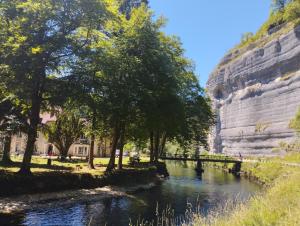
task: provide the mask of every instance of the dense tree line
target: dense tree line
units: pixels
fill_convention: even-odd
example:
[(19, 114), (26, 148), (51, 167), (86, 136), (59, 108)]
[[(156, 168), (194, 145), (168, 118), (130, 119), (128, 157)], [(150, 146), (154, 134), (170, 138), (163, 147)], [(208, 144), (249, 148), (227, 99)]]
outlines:
[[(206, 139), (209, 126), (214, 122), (208, 99), (199, 84), (192, 63), (184, 55), (184, 51), (178, 38), (164, 34), (161, 29), (165, 22), (163, 18), (154, 20), (146, 1), (72, 0), (37, 0), (33, 1), (3, 0), (0, 4), (0, 57), (1, 109), (0, 120), (3, 126), (1, 131), (5, 131), (5, 119), (12, 115), (20, 121), (20, 128), (27, 133), (27, 143), (20, 173), (29, 173), (36, 135), (41, 126), (40, 119), (41, 112), (56, 110), (58, 120), (42, 129), (52, 143), (59, 148), (64, 158), (70, 143), (79, 137), (77, 131), (84, 132), (89, 135), (91, 142), (89, 157), (89, 166), (93, 169), (93, 148), (96, 137), (105, 136), (111, 139), (110, 159), (107, 170), (112, 170), (115, 166), (116, 148), (123, 150), (124, 145), (129, 142), (149, 144), (151, 162), (156, 162), (164, 150), (166, 142), (177, 141), (183, 148), (196, 144), (206, 145)], [(5, 105), (5, 98), (11, 95), (13, 99), (8, 101), (10, 106)], [(122, 168), (122, 154), (120, 154), (119, 168)], [(80, 120), (84, 118), (84, 123)]]

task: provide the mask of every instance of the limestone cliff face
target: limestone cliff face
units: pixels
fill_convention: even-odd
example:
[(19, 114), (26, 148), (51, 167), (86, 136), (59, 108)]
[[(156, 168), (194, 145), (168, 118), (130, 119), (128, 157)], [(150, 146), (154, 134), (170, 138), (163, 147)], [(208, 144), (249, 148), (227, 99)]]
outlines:
[(244, 53), (238, 57), (233, 54), (225, 56), (215, 71), (211, 74), (207, 84), (208, 92), (211, 98), (217, 117), (217, 125), (213, 128), (210, 140), (210, 145), (211, 151), (232, 154), (264, 154), (262, 155), (274, 154), (274, 148), (278, 147), (279, 143), (283, 141), (287, 142), (293, 140), (295, 135), (293, 131), (288, 128), (290, 119), (293, 118), (297, 110), (300, 106), (300, 26), (287, 33), (259, 48), (255, 48)]

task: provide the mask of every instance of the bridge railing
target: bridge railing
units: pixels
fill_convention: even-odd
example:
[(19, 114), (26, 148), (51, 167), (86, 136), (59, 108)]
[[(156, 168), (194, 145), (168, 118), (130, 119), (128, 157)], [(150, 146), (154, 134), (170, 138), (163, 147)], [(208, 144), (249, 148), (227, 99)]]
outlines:
[(160, 156), (162, 159), (166, 158), (183, 159), (205, 159), (222, 160), (237, 160), (239, 159), (230, 156), (222, 155), (200, 155), (180, 154), (165, 154)]

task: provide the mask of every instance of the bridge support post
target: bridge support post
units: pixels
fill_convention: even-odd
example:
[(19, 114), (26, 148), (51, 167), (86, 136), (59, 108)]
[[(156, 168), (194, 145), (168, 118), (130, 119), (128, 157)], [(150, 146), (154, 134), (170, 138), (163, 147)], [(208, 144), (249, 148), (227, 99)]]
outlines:
[(241, 162), (236, 162), (238, 163), (235, 163), (232, 169), (232, 173), (236, 175), (239, 175), (241, 170)]
[(197, 160), (197, 164), (196, 169), (197, 173), (203, 173), (204, 172), (201, 160)]

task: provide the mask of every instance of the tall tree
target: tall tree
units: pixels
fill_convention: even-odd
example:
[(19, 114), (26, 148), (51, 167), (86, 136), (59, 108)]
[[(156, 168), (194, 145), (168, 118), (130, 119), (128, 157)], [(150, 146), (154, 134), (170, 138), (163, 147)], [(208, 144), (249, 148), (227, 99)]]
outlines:
[(92, 41), (93, 33), (101, 29), (101, 25), (108, 15), (105, 4), (110, 1), (88, 0), (34, 0), (23, 1), (15, 0), (4, 0), (0, 2), (0, 57), (13, 73), (13, 78), (8, 81), (7, 87), (12, 91), (29, 106), (28, 119), (29, 117), (28, 138), (20, 173), (30, 173), (30, 164), (37, 132), (38, 125), (40, 122), (40, 111), (48, 95), (45, 88), (51, 89), (50, 85), (55, 83), (51, 82), (59, 77), (68, 75), (68, 71), (67, 67), (68, 63), (76, 60), (76, 55), (79, 49), (87, 45)]
[(0, 85), (0, 133), (2, 138), (4, 142), (4, 150), (2, 159), (2, 163), (9, 164), (12, 162), (10, 158), (11, 140), (13, 135), (19, 132), (26, 132), (27, 123), (27, 119), (25, 115), (26, 109), (24, 109), (24, 105), (13, 95), (7, 92), (4, 87)]
[[(91, 64), (89, 68), (93, 70), (90, 74), (86, 81), (93, 81), (91, 84), (91, 90), (93, 107), (96, 111), (97, 117), (101, 119), (102, 124), (106, 131), (109, 131), (112, 141), (110, 159), (107, 169), (108, 172), (115, 168), (115, 162), (116, 150), (122, 133), (135, 117), (136, 111), (135, 104), (136, 106), (136, 91), (135, 93), (137, 71), (140, 65), (138, 59), (133, 55), (131, 44), (132, 39), (137, 37), (137, 33), (134, 32), (134, 27), (141, 25), (139, 24), (133, 24), (131, 20), (133, 19), (137, 20), (137, 17), (132, 17), (128, 20), (124, 14), (118, 13), (118, 21), (112, 22), (103, 29), (109, 34), (109, 38), (101, 41), (99, 43), (93, 50), (94, 56), (89, 54), (89, 57)], [(81, 75), (81, 79), (86, 80)]]
[(85, 124), (82, 118), (78, 112), (67, 110), (63, 110), (58, 113), (54, 122), (49, 122), (48, 124), (44, 125), (42, 130), (49, 142), (55, 145), (60, 152), (61, 160), (65, 161), (67, 156), (70, 148), (72, 144), (80, 138), (84, 131)]

